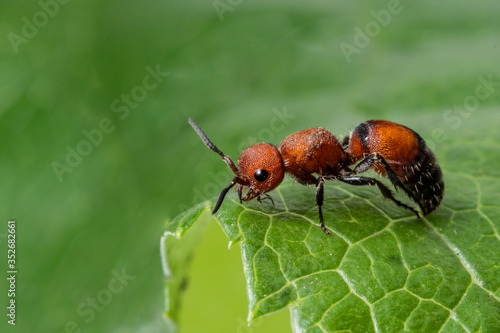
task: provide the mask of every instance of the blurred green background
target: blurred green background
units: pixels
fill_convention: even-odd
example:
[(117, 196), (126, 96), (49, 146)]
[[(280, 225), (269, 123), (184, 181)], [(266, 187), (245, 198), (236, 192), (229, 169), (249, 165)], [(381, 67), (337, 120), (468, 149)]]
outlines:
[[(500, 105), (499, 85), (470, 112), (460, 113), (455, 107), (475, 95), (480, 76), (500, 82), (500, 1), (390, 1), (356, 2), (298, 1), (64, 1), (60, 0), (24, 1), (2, 0), (0, 15), (0, 214), (1, 267), (6, 276), (6, 235), (8, 218), (17, 220), (17, 327), (11, 328), (2, 312), (1, 331), (32, 332), (166, 332), (163, 320), (164, 294), (159, 245), (164, 223), (194, 204), (216, 195), (230, 174), (225, 164), (204, 146), (186, 121), (192, 116), (224, 152), (236, 159), (239, 152), (252, 142), (263, 140), (277, 144), (291, 131), (322, 125), (342, 137), (359, 122), (372, 118), (389, 118), (414, 128), (427, 139), (434, 138), (436, 127), (455, 135), (469, 117), (479, 117), (483, 109)], [(181, 332), (290, 332), (289, 315), (285, 310), (246, 326), (247, 306), (245, 284), (237, 246), (228, 252), (226, 238), (214, 222), (206, 230), (192, 262), (192, 273), (181, 312)], [(1, 278), (1, 304), (7, 306), (7, 283)], [(342, 50), (349, 43), (352, 53), (347, 57)]]

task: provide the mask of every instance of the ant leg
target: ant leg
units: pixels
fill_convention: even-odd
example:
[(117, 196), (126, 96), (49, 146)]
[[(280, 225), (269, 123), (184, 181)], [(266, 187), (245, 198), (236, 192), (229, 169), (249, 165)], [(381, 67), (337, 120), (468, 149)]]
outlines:
[(401, 181), (389, 164), (381, 155), (377, 153), (373, 153), (364, 158), (353, 170), (354, 173), (361, 173), (367, 170), (376, 162), (380, 162), (384, 168), (386, 172), (389, 179), (397, 190), (398, 187), (404, 191), (409, 198), (420, 204), (420, 200), (415, 195), (412, 191), (408, 190)]
[(344, 138), (342, 141), (342, 147), (345, 149), (343, 150), (347, 150), (349, 147), (350, 135), (349, 135), (345, 137)]
[(242, 195), (243, 187), (240, 183), (237, 188), (238, 195), (240, 204), (242, 203)]
[(348, 184), (357, 186), (370, 185), (370, 186), (377, 185), (377, 186), (384, 197), (389, 199), (393, 201), (397, 205), (411, 211), (416, 215), (418, 219), (421, 219), (419, 212), (413, 208), (403, 203), (395, 198), (391, 190), (385, 185), (381, 182), (376, 179), (368, 177), (353, 176), (351, 177), (335, 177), (335, 179), (344, 182)]
[(364, 158), (353, 170), (353, 174), (363, 173), (372, 167), (375, 162), (380, 162), (383, 166), (389, 178), (395, 187), (399, 187), (405, 190), (404, 186), (398, 177), (385, 159), (378, 153), (372, 153)]
[(371, 168), (374, 163), (378, 161), (383, 160), (383, 157), (379, 156), (381, 155), (377, 153), (373, 153), (363, 158), (356, 166), (353, 170), (354, 175), (355, 174), (362, 173), (366, 171)]
[(266, 193), (262, 195), (263, 197), (264, 196), (261, 200), (261, 196), (258, 196), (257, 199), (258, 202), (261, 203), (262, 203), (262, 200), (269, 199), (273, 205), (274, 207), (274, 201), (270, 195)]
[(330, 233), (326, 227), (324, 223), (324, 220), (322, 212), (322, 208), (324, 197), (324, 179), (323, 177), (319, 177), (316, 182), (317, 183), (316, 198), (316, 202), (318, 207), (320, 223), (322, 229), (325, 233), (325, 234), (329, 235)]
[(389, 178), (395, 187), (395, 188), (399, 187), (400, 188), (405, 192), (407, 196), (417, 203), (418, 203), (421, 208), (425, 212), (424, 208), (422, 207), (421, 202), (414, 192), (410, 191), (401, 181), (383, 157), (380, 157), (380, 161), (382, 164)]
[(274, 207), (274, 204), (275, 206), (274, 201), (270, 195), (266, 193), (265, 196), (267, 197), (264, 199), (269, 199), (273, 205)]

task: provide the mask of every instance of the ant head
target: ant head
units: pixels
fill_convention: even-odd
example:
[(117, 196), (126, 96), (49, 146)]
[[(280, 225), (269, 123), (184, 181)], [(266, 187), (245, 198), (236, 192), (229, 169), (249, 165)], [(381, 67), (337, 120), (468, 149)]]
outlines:
[[(261, 143), (255, 144), (249, 147), (242, 152), (238, 160), (239, 170), (229, 156), (225, 155), (209, 140), (207, 136), (196, 123), (190, 117), (189, 122), (196, 131), (208, 148), (220, 155), (236, 176), (232, 180), (228, 187), (224, 188), (221, 192), (212, 213), (216, 213), (220, 207), (228, 191), (236, 184), (238, 184), (237, 190), (240, 200), (247, 201), (264, 194), (276, 188), (283, 180), (285, 171), (284, 164), (281, 154), (277, 148), (273, 145), (268, 143)], [(242, 192), (244, 187), (249, 187), (248, 192), (242, 198)]]
[[(237, 174), (238, 178), (242, 181), (238, 186), (238, 191), (241, 200), (247, 201), (264, 194), (276, 188), (283, 181), (285, 170), (283, 160), (280, 152), (274, 145), (267, 143), (257, 143), (245, 149), (241, 154), (238, 161), (239, 170)], [(241, 197), (242, 188), (246, 186), (250, 189), (242, 199)]]

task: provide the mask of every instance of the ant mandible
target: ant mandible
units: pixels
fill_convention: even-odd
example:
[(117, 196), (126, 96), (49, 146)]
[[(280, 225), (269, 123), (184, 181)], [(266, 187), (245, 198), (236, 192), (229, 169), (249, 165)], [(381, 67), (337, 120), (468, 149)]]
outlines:
[[(277, 187), (283, 181), (285, 173), (289, 173), (300, 183), (306, 185), (316, 185), (316, 200), (321, 228), (326, 234), (330, 234), (324, 223), (322, 208), (324, 197), (324, 180), (336, 180), (353, 185), (376, 185), (384, 196), (399, 206), (411, 211), (420, 219), (419, 211), (396, 199), (390, 189), (377, 179), (355, 175), (371, 168), (383, 176), (388, 177), (395, 187), (400, 188), (413, 200), (418, 203), (425, 216), (437, 207), (442, 199), (444, 188), (441, 171), (433, 154), (419, 135), (406, 127), (389, 121), (373, 120), (358, 125), (349, 137), (344, 138), (342, 145), (333, 134), (324, 128), (310, 128), (290, 134), (281, 143), (279, 148), (269, 143), (257, 143), (245, 149), (240, 155), (238, 161), (239, 170), (230, 157), (222, 153), (209, 139), (196, 122), (190, 118), (189, 122), (199, 135), (207, 147), (219, 154), (236, 176), (232, 180), (228, 186), (222, 190), (211, 214), (218, 211), (228, 191), (237, 184), (237, 191), (240, 202), (256, 198), (261, 203), (261, 197), (272, 199), (267, 193)], [(360, 161), (352, 170), (348, 166)], [(248, 187), (247, 193), (243, 195), (244, 187)]]

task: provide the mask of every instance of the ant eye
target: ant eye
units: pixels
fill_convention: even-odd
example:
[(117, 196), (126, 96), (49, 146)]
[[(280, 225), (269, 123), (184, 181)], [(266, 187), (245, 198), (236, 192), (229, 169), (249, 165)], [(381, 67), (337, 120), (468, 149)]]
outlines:
[(259, 169), (255, 171), (254, 175), (255, 179), (259, 182), (261, 182), (265, 181), (268, 177), (268, 173), (267, 171), (262, 169)]

